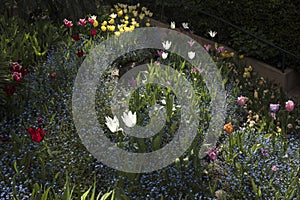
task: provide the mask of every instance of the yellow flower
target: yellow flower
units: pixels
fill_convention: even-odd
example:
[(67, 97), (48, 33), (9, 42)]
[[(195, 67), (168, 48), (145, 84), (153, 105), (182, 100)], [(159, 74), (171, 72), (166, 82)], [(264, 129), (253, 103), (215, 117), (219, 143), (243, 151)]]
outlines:
[(121, 33), (125, 32), (123, 28), (119, 28), (119, 32)]
[(110, 24), (114, 24), (114, 22), (115, 22), (113, 18), (109, 20), (108, 23)]
[(117, 15), (118, 13), (118, 17), (121, 17), (123, 14), (123, 10), (119, 10), (121, 11), (118, 11)]
[(135, 26), (137, 29), (139, 27), (139, 23), (136, 23)]
[(243, 73), (243, 78), (250, 78), (251, 76), (250, 72), (246, 71)]
[(125, 8), (123, 11), (124, 14), (127, 14), (128, 12), (129, 11)]
[(124, 24), (127, 24), (125, 25), (129, 24), (129, 21), (124, 21)]
[(232, 52), (229, 54), (231, 58), (232, 57), (234, 56), (234, 52)]
[(258, 93), (255, 89), (254, 94), (254, 98), (258, 99)]
[(146, 7), (142, 7), (142, 11), (146, 12), (145, 11), (148, 9)]
[(131, 24), (134, 25), (138, 22), (135, 21), (132, 21)]
[(124, 18), (125, 20), (129, 20), (129, 16), (127, 14)]
[(134, 17), (137, 17), (138, 15), (138, 11), (132, 11)]
[(124, 27), (124, 31), (127, 32), (129, 32), (131, 29), (128, 27)]
[(108, 25), (107, 24), (107, 21), (103, 21), (101, 25), (104, 26)]
[(93, 25), (95, 27), (99, 26), (97, 25), (99, 24), (97, 20), (94, 20)]
[(150, 27), (151, 25), (148, 21), (146, 24), (146, 27)]
[(113, 25), (108, 25), (107, 27), (108, 31), (114, 32), (115, 30), (115, 26)]
[(136, 21), (135, 18), (131, 18), (132, 23), (133, 22)]
[(239, 58), (242, 59), (244, 58), (244, 55), (240, 55)]
[(101, 29), (104, 33), (107, 29), (106, 27), (102, 25), (101, 28)]
[(135, 28), (135, 26), (133, 25), (132, 26), (131, 24), (130, 29), (132, 32)]
[(113, 33), (117, 36), (120, 36), (120, 32), (118, 31), (117, 31)]
[(140, 14), (139, 17), (142, 21), (145, 16), (145, 14)]

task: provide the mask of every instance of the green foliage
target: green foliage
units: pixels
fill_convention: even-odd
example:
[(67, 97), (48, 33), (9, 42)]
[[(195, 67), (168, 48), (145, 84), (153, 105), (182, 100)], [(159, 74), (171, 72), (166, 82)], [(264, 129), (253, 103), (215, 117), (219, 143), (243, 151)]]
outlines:
[(97, 11), (97, 7), (101, 4), (101, 0), (87, 0), (83, 1), (79, 0), (38, 0), (34, 1), (18, 0), (13, 1), (5, 0), (4, 6), (0, 9), (9, 16), (18, 16), (28, 21), (35, 21), (41, 19), (46, 19), (53, 22), (61, 22), (64, 18), (68, 18), (73, 20), (77, 20), (83, 16), (87, 13), (94, 13)]

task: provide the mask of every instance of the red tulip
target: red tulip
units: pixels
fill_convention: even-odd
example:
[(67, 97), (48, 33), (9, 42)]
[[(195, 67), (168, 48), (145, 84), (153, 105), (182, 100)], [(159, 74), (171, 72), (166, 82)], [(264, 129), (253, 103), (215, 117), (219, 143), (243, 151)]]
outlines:
[(63, 20), (65, 26), (69, 28), (73, 26), (73, 25), (72, 21), (70, 21), (66, 19)]
[(77, 52), (77, 56), (80, 57), (84, 56), (83, 55), (83, 51), (82, 50), (78, 50)]
[(37, 128), (31, 127), (29, 128), (27, 128), (28, 133), (31, 135), (31, 139), (35, 142), (40, 142), (42, 141), (44, 137), (46, 132), (47, 132), (45, 129), (45, 131), (40, 128), (40, 127), (36, 129)]
[(16, 90), (15, 86), (7, 85), (5, 85), (4, 88), (4, 90), (8, 96), (12, 96), (14, 94)]
[(50, 75), (52, 79), (55, 79), (56, 77), (56, 73), (54, 72)]
[(80, 39), (80, 37), (78, 33), (73, 36), (72, 37), (75, 41), (79, 41)]
[(97, 33), (98, 32), (94, 29), (92, 29), (91, 32), (92, 36), (96, 35)]
[(21, 72), (22, 68), (22, 66), (17, 62), (11, 62), (10, 64), (10, 68), (11, 72)]
[(14, 72), (12, 76), (13, 80), (17, 82), (21, 82), (22, 80), (22, 74), (18, 72)]

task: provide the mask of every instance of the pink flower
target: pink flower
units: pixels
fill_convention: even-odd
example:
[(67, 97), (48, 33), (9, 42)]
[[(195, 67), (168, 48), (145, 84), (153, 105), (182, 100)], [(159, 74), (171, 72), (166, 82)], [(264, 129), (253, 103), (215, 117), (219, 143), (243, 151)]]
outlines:
[(273, 165), (271, 169), (273, 170), (271, 171), (277, 171), (278, 169), (278, 167), (274, 165), (274, 167)]
[(295, 105), (293, 101), (292, 100), (288, 100), (290, 101), (287, 101), (285, 107), (288, 112), (292, 112), (294, 109)]
[(191, 48), (194, 44), (196, 42), (193, 40), (189, 40), (188, 43)]
[(211, 45), (209, 43), (208, 45), (204, 45), (204, 49), (207, 51), (209, 51), (211, 49)]
[(208, 156), (211, 157), (209, 158), (213, 160), (217, 159), (217, 148), (213, 148), (208, 151)]
[(198, 68), (192, 68), (191, 71), (191, 73), (196, 73), (197, 72), (202, 73), (204, 71), (202, 69)]
[(21, 82), (22, 80), (22, 74), (18, 72), (14, 72), (12, 76), (13, 80), (17, 82)]
[(215, 50), (219, 53), (223, 53), (225, 50), (225, 48), (223, 47), (219, 47)]
[(65, 26), (69, 28), (73, 26), (73, 25), (72, 21), (70, 21), (66, 19), (63, 20)]
[(50, 75), (52, 79), (55, 79), (56, 77), (56, 73), (54, 72)]
[(86, 21), (85, 19), (79, 19), (78, 24), (78, 25), (85, 26), (87, 22)]
[(161, 50), (157, 50), (158, 56), (161, 57), (162, 57), (163, 51)]
[(248, 98), (243, 96), (240, 96), (239, 98), (238, 96), (237, 103), (239, 106), (244, 106)]
[(93, 24), (94, 23), (94, 19), (92, 18), (88, 18), (88, 23)]
[(159, 66), (160, 64), (160, 62), (156, 60), (154, 63), (155, 65)]
[(17, 62), (11, 62), (10, 64), (10, 68), (11, 72), (21, 72), (22, 66)]

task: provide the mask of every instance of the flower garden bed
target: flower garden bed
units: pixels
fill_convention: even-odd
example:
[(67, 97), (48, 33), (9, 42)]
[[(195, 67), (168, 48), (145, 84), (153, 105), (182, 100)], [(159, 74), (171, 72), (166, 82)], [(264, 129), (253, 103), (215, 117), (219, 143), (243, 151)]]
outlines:
[[(29, 73), (24, 76), (15, 68), (11, 68), (15, 82), (22, 77), (25, 85), (21, 90), (9, 91), (10, 97), (18, 111), (1, 120), (1, 148), (0, 199), (177, 199), (299, 199), (300, 195), (299, 174), (300, 170), (299, 155), (300, 111), (298, 101), (289, 98), (270, 82), (256, 75), (252, 66), (246, 64), (244, 59), (230, 50), (209, 41), (195, 39), (194, 34), (185, 44), (188, 50), (187, 61), (170, 51), (179, 41), (163, 40), (159, 49), (148, 49), (128, 53), (116, 60), (107, 71), (102, 74), (98, 84), (95, 101), (98, 121), (106, 136), (120, 148), (139, 153), (155, 151), (172, 141), (180, 120), (181, 106), (176, 96), (169, 88), (155, 85), (147, 85), (132, 93), (129, 103), (130, 112), (123, 114), (119, 120), (110, 111), (110, 97), (117, 80), (121, 79), (125, 72), (139, 64), (150, 63), (150, 68), (155, 70), (161, 64), (170, 66), (190, 82), (196, 94), (196, 101), (200, 102), (201, 120), (197, 129), (197, 137), (185, 153), (168, 166), (149, 173), (129, 173), (108, 167), (94, 157), (83, 144), (77, 132), (72, 115), (72, 96), (75, 78), (82, 63), (94, 46), (114, 36), (119, 37), (140, 27), (148, 27), (155, 24), (144, 17), (152, 15), (150, 11), (140, 5), (130, 6), (119, 4), (114, 7), (111, 12), (101, 16), (89, 15), (80, 19), (76, 23), (66, 19), (63, 24), (64, 41), (49, 51), (44, 62), (30, 68)], [(204, 157), (199, 157), (199, 153), (211, 114), (210, 100), (215, 96), (210, 93), (203, 78), (206, 71), (191, 64), (192, 60), (200, 56), (192, 48), (200, 43), (211, 57), (218, 68), (226, 91), (226, 118), (220, 130), (215, 130), (220, 136), (215, 146), (210, 146)], [(157, 104), (166, 111), (167, 121), (165, 127), (151, 138), (144, 139), (128, 137), (120, 125), (123, 121), (126, 126), (148, 125), (151, 114), (148, 108)], [(179, 25), (184, 33), (189, 34), (188, 24)], [(128, 87), (136, 86), (138, 78), (129, 83)]]

